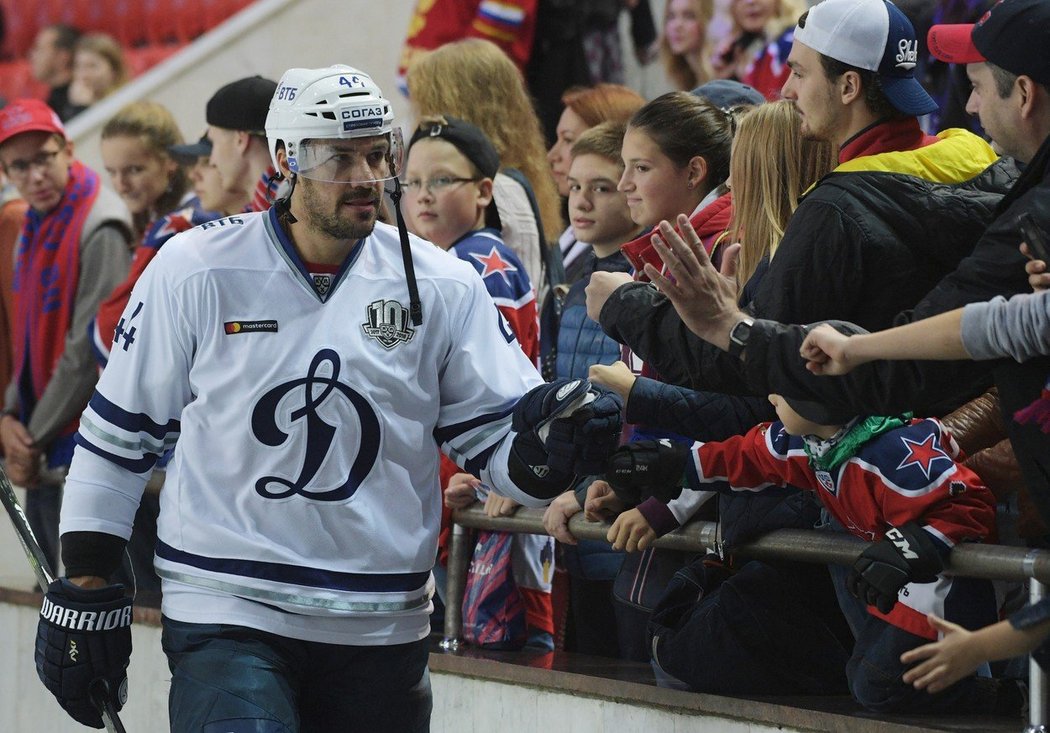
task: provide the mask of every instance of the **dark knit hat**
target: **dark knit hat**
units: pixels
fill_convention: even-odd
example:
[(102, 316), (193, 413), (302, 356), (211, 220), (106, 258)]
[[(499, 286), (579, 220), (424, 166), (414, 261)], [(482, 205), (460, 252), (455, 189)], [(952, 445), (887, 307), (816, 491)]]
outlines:
[(220, 88), (208, 101), (206, 107), (206, 120), (209, 125), (225, 129), (246, 131), (263, 135), (271, 100), (277, 88), (275, 81), (257, 75), (232, 82)]
[[(818, 425), (828, 426), (843, 425), (858, 415), (857, 411), (847, 405), (836, 405), (795, 398), (784, 394), (780, 395), (798, 415)], [(848, 321), (831, 320), (813, 323), (806, 327), (807, 332), (820, 325), (826, 324), (831, 326), (841, 333), (848, 335), (867, 334), (867, 330)]]

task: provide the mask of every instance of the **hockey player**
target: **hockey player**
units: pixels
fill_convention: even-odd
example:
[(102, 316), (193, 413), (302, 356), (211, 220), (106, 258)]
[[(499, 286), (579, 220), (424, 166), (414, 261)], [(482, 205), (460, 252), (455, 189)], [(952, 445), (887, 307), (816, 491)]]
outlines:
[(172, 674), (169, 710), (172, 731), (419, 731), (428, 729), (431, 706), (427, 641), (440, 502), (434, 444), (495, 491), (530, 506), (541, 505), (605, 461), (619, 431), (619, 402), (608, 393), (592, 393), (585, 381), (543, 384), (515, 341), (471, 266), (376, 219), (385, 182), (396, 183), (402, 141), (388, 101), (368, 75), (347, 66), (288, 70), (276, 89), (265, 125), (274, 166), (290, 181), (290, 193), (267, 212), (230, 216), (178, 235), (163, 248), (137, 284), (113, 342), (110, 360), (83, 419), (62, 510), (63, 554), (68, 576), (50, 586), (38, 629), (37, 666), (43, 681), (75, 719), (100, 728), (91, 693), (101, 688), (120, 706), (130, 645), (128, 598), (107, 580), (119, 558), (145, 481), (156, 458), (178, 438), (162, 497), (156, 567), (163, 580), (163, 644)]

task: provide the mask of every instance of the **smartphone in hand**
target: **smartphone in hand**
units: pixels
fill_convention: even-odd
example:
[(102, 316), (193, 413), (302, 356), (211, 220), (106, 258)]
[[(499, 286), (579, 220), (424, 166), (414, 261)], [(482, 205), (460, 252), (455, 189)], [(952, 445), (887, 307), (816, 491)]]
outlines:
[(1038, 226), (1029, 212), (1023, 212), (1016, 218), (1016, 223), (1021, 233), (1023, 241), (1027, 244), (1028, 249), (1034, 259), (1042, 260), (1050, 266), (1050, 246), (1044, 233)]

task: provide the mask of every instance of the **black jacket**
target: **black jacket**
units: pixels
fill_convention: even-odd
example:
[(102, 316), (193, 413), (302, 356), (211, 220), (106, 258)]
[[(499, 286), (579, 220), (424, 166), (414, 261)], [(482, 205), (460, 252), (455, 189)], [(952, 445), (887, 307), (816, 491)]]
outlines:
[[(1011, 161), (1000, 161), (983, 168), (991, 153), (986, 143), (968, 133), (956, 131), (948, 139), (914, 151), (871, 156), (846, 164), (827, 176), (800, 202), (749, 310), (756, 316), (785, 323), (804, 323), (831, 318), (850, 320), (871, 330), (888, 327), (898, 312), (911, 307), (971, 252), (981, 232), (993, 218), (995, 207), (1018, 175)], [(681, 321), (670, 302), (647, 284), (625, 284), (613, 293), (600, 314), (601, 325), (611, 337), (628, 345), (668, 381), (697, 388), (736, 394), (766, 395), (766, 389), (745, 383), (740, 361), (697, 338)], [(942, 183), (953, 178), (960, 183)]]
[[(910, 408), (922, 413), (939, 413), (959, 395), (993, 379), (997, 384), (1007, 429), (1030, 493), (1044, 517), (1050, 522), (1050, 437), (1035, 426), (1021, 426), (1012, 419), (1013, 412), (1037, 399), (1050, 371), (1050, 357), (1043, 357), (1019, 364), (1011, 360), (984, 362), (962, 361), (878, 361), (867, 364), (842, 377), (815, 377), (806, 371), (797, 351), (805, 334), (801, 327), (756, 320), (746, 351), (747, 384), (753, 389), (843, 406), (862, 412), (889, 414)], [(919, 302), (913, 311), (901, 313), (894, 323), (898, 325), (962, 307), (966, 304), (1030, 291), (1018, 245), (1022, 238), (1014, 223), (1019, 213), (1027, 210), (1044, 231), (1050, 231), (1050, 136), (996, 210), (997, 216), (979, 240), (971, 255)]]

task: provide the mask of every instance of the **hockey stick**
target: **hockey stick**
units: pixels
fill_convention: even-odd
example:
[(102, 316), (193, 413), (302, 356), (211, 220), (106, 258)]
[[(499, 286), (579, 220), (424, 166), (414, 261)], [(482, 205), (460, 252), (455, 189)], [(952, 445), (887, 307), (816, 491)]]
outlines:
[[(54, 575), (18, 501), (11, 483), (4, 469), (0, 466), (0, 499), (9, 516), (42, 591), (46, 593), (49, 585), (54, 579)], [(103, 694), (94, 694), (93, 701), (101, 716), (106, 729), (110, 733), (127, 733), (108, 694), (108, 685), (104, 683)]]

